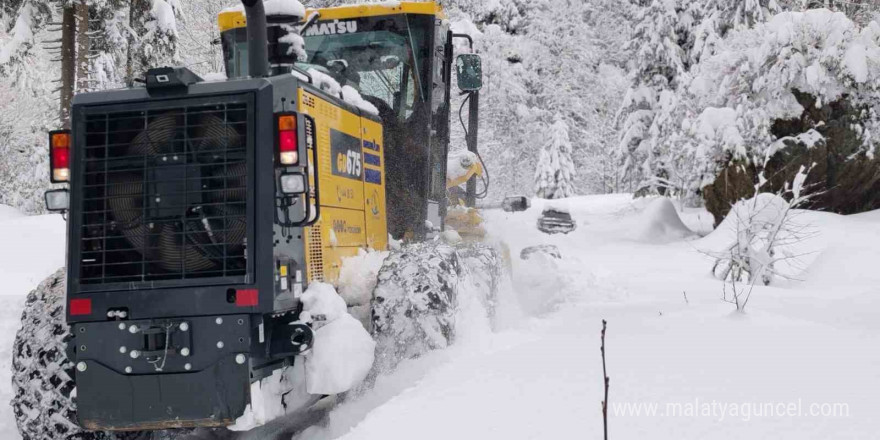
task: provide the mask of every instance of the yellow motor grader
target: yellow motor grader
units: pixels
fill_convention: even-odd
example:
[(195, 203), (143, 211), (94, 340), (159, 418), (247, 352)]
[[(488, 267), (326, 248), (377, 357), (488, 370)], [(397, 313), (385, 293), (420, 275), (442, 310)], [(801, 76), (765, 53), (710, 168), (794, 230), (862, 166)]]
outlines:
[[(467, 208), (448, 209), (449, 198), (474, 206), (475, 177), (484, 173), (476, 149), (481, 64), (475, 53), (456, 54), (454, 40), (471, 38), (453, 33), (441, 7), (433, 2), (391, 2), (306, 10), (294, 0), (242, 0), (243, 6), (222, 12), (218, 17), (227, 81), (206, 81), (184, 67), (149, 69), (142, 86), (76, 95), (72, 105), (71, 130), (50, 132), (51, 181), (69, 186), (46, 194), (48, 209), (68, 213), (67, 265), (31, 294), (15, 346), (14, 410), (24, 440), (93, 439), (142, 439), (162, 430), (233, 426), (252, 407), (261, 384), (282, 374), (288, 383), (302, 382), (302, 358), (323, 342), (315, 333), (322, 317), (304, 315), (303, 297), (314, 284), (337, 283), (345, 260), (365, 252), (388, 252), (390, 238), (408, 243), (385, 258), (376, 286), (366, 304), (345, 297), (348, 307), (368, 307), (367, 326), (376, 342), (376, 360), (388, 369), (398, 360), (444, 346), (453, 340), (457, 289), (466, 281), (479, 285), (488, 308), (501, 270), (495, 250), (477, 243), (444, 244), (440, 239), (450, 210), (456, 227), (479, 238), (479, 217)], [(471, 156), (452, 160), (457, 172), (448, 178), (452, 79), (471, 105), (467, 141)], [(295, 402), (284, 400), (285, 415), (309, 408), (327, 396), (320, 394)], [(450, 198), (448, 189), (467, 183), (467, 191)]]

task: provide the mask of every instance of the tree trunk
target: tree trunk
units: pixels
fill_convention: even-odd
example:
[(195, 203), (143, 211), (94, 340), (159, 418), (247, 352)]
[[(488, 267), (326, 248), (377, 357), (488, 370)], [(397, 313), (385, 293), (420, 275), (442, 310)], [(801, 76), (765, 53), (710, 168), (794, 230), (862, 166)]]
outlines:
[(151, 0), (131, 0), (129, 11), (129, 28), (135, 32), (128, 35), (128, 48), (126, 69), (125, 82), (129, 87), (133, 86), (135, 79), (142, 76), (144, 68), (144, 62), (141, 49), (142, 45), (140, 38), (145, 34), (146, 30), (144, 24), (150, 12), (152, 4)]
[(89, 62), (90, 41), (88, 33), (89, 27), (89, 7), (85, 0), (81, 0), (75, 5), (76, 25), (76, 82), (77, 80), (76, 92), (82, 92), (87, 91), (89, 86), (88, 78), (89, 68), (88, 64)]
[(75, 12), (73, 7), (68, 6), (63, 9), (62, 17), (61, 56), (61, 78), (60, 101), (60, 110), (59, 117), (62, 127), (66, 129), (70, 129), (70, 108), (74, 90), (75, 75), (76, 71), (75, 64), (75, 38), (76, 32), (75, 27)]

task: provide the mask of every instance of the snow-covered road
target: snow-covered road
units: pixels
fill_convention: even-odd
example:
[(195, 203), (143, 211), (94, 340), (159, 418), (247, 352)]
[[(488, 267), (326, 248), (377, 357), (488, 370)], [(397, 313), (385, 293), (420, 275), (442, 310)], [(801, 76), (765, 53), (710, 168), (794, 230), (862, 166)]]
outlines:
[[(534, 228), (541, 204), (524, 213), (487, 212), (486, 217), (494, 238), (509, 245), (514, 278), (503, 294), (494, 330), (476, 305), (466, 301), (459, 319), (461, 337), (455, 346), (403, 364), (393, 373), (379, 379), (374, 387), (335, 408), (324, 425), (307, 429), (296, 440), (339, 439), (553, 439), (600, 438), (602, 381), (599, 335), (602, 318), (608, 321), (607, 354), (610, 379), (610, 438), (691, 439), (873, 439), (880, 430), (880, 397), (880, 301), (877, 297), (880, 273), (874, 266), (880, 255), (880, 215), (873, 213), (849, 217), (809, 212), (798, 218), (818, 232), (804, 246), (802, 281), (780, 283), (756, 290), (745, 314), (734, 313), (734, 306), (721, 301), (721, 283), (710, 276), (712, 260), (698, 251), (725, 243), (723, 230), (704, 238), (682, 239), (673, 222), (648, 202), (623, 195), (574, 198), (567, 203), (580, 228), (566, 236), (546, 236)], [(4, 364), (0, 380), (8, 385), (9, 346), (27, 287), (62, 264), (62, 223), (47, 217), (0, 222), (4, 247), (0, 252), (0, 278), (19, 289), (9, 292), (9, 305), (0, 314), (4, 333), (0, 355)], [(562, 261), (524, 262), (518, 256), (523, 247), (545, 243), (558, 245)], [(712, 222), (707, 212), (686, 209), (682, 217), (689, 228), (707, 234)], [(9, 408), (0, 411), (0, 438), (17, 439)], [(23, 241), (26, 230), (49, 230), (56, 241)], [(0, 399), (9, 400), (9, 385), (1, 386)], [(29, 258), (12, 256), (23, 251)]]
[[(880, 306), (876, 293), (880, 274), (872, 267), (880, 255), (880, 215), (845, 217), (810, 212), (800, 218), (819, 232), (806, 246), (817, 253), (804, 257), (806, 281), (757, 289), (745, 315), (734, 313), (734, 306), (721, 301), (721, 283), (710, 276), (712, 260), (697, 251), (725, 238), (721, 232), (700, 240), (671, 240), (662, 231), (676, 235), (656, 213), (643, 214), (649, 201), (633, 201), (627, 196), (579, 197), (568, 202), (580, 228), (568, 236), (545, 236), (534, 228), (541, 206), (519, 214), (488, 212), (489, 230), (510, 246), (514, 267), (513, 286), (499, 330), (491, 333), (475, 313), (462, 318), (471, 328), (457, 347), (404, 365), (402, 370), (384, 378), (375, 389), (333, 411), (328, 426), (307, 431), (299, 439), (438, 439), (459, 438), (538, 439), (600, 438), (601, 432), (602, 377), (599, 338), (602, 318), (608, 321), (607, 353), (611, 383), (610, 438), (693, 439), (870, 439), (880, 432), (880, 397)], [(529, 265), (518, 258), (521, 248), (539, 243), (557, 244), (564, 258), (557, 268)], [(705, 233), (711, 230), (711, 217), (703, 211), (686, 210), (682, 217), (689, 228)]]

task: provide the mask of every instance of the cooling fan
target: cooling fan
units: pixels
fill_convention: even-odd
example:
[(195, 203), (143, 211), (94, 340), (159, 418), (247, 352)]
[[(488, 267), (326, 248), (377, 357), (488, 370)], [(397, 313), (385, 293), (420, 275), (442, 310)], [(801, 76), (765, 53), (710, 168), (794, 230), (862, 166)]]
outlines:
[[(108, 179), (108, 207), (117, 227), (134, 249), (141, 253), (144, 260), (171, 273), (180, 274), (203, 271), (223, 271), (241, 268), (246, 237), (246, 201), (247, 169), (244, 154), (244, 138), (237, 130), (215, 114), (209, 112), (191, 113), (172, 112), (156, 117), (132, 140), (124, 154), (129, 160), (128, 171), (110, 173)], [(142, 161), (141, 165), (132, 167), (135, 161)]]

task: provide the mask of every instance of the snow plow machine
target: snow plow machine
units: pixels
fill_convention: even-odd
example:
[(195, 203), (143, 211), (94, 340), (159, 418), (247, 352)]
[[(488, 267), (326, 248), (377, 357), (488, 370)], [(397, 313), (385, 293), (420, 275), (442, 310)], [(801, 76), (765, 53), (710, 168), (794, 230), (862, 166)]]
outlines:
[[(185, 68), (158, 67), (148, 71), (142, 83), (123, 89), (80, 94), (73, 100), (70, 130), (50, 132), (51, 181), (64, 186), (46, 193), (47, 208), (67, 214), (67, 264), (29, 295), (13, 351), (13, 409), (24, 440), (92, 440), (214, 438), (286, 439), (320, 417), (336, 400), (396, 366), (397, 362), (449, 345), (455, 338), (455, 314), (465, 293), (477, 297), (489, 317), (502, 271), (500, 253), (473, 234), (456, 234), (448, 227), (449, 189), (483, 172), (476, 160), (456, 160), (455, 179), (448, 179), (452, 78), (470, 102), (467, 147), (476, 153), (478, 95), (482, 80), (480, 58), (466, 49), (468, 37), (452, 33), (441, 6), (431, 2), (389, 2), (307, 10), (294, 0), (243, 0), (240, 7), (222, 11), (218, 18), (227, 79), (206, 81)], [(348, 263), (366, 255), (382, 258), (365, 295), (345, 295), (341, 274)], [(456, 209), (472, 227), (477, 214), (465, 206)], [(473, 205), (473, 184), (464, 198)]]

